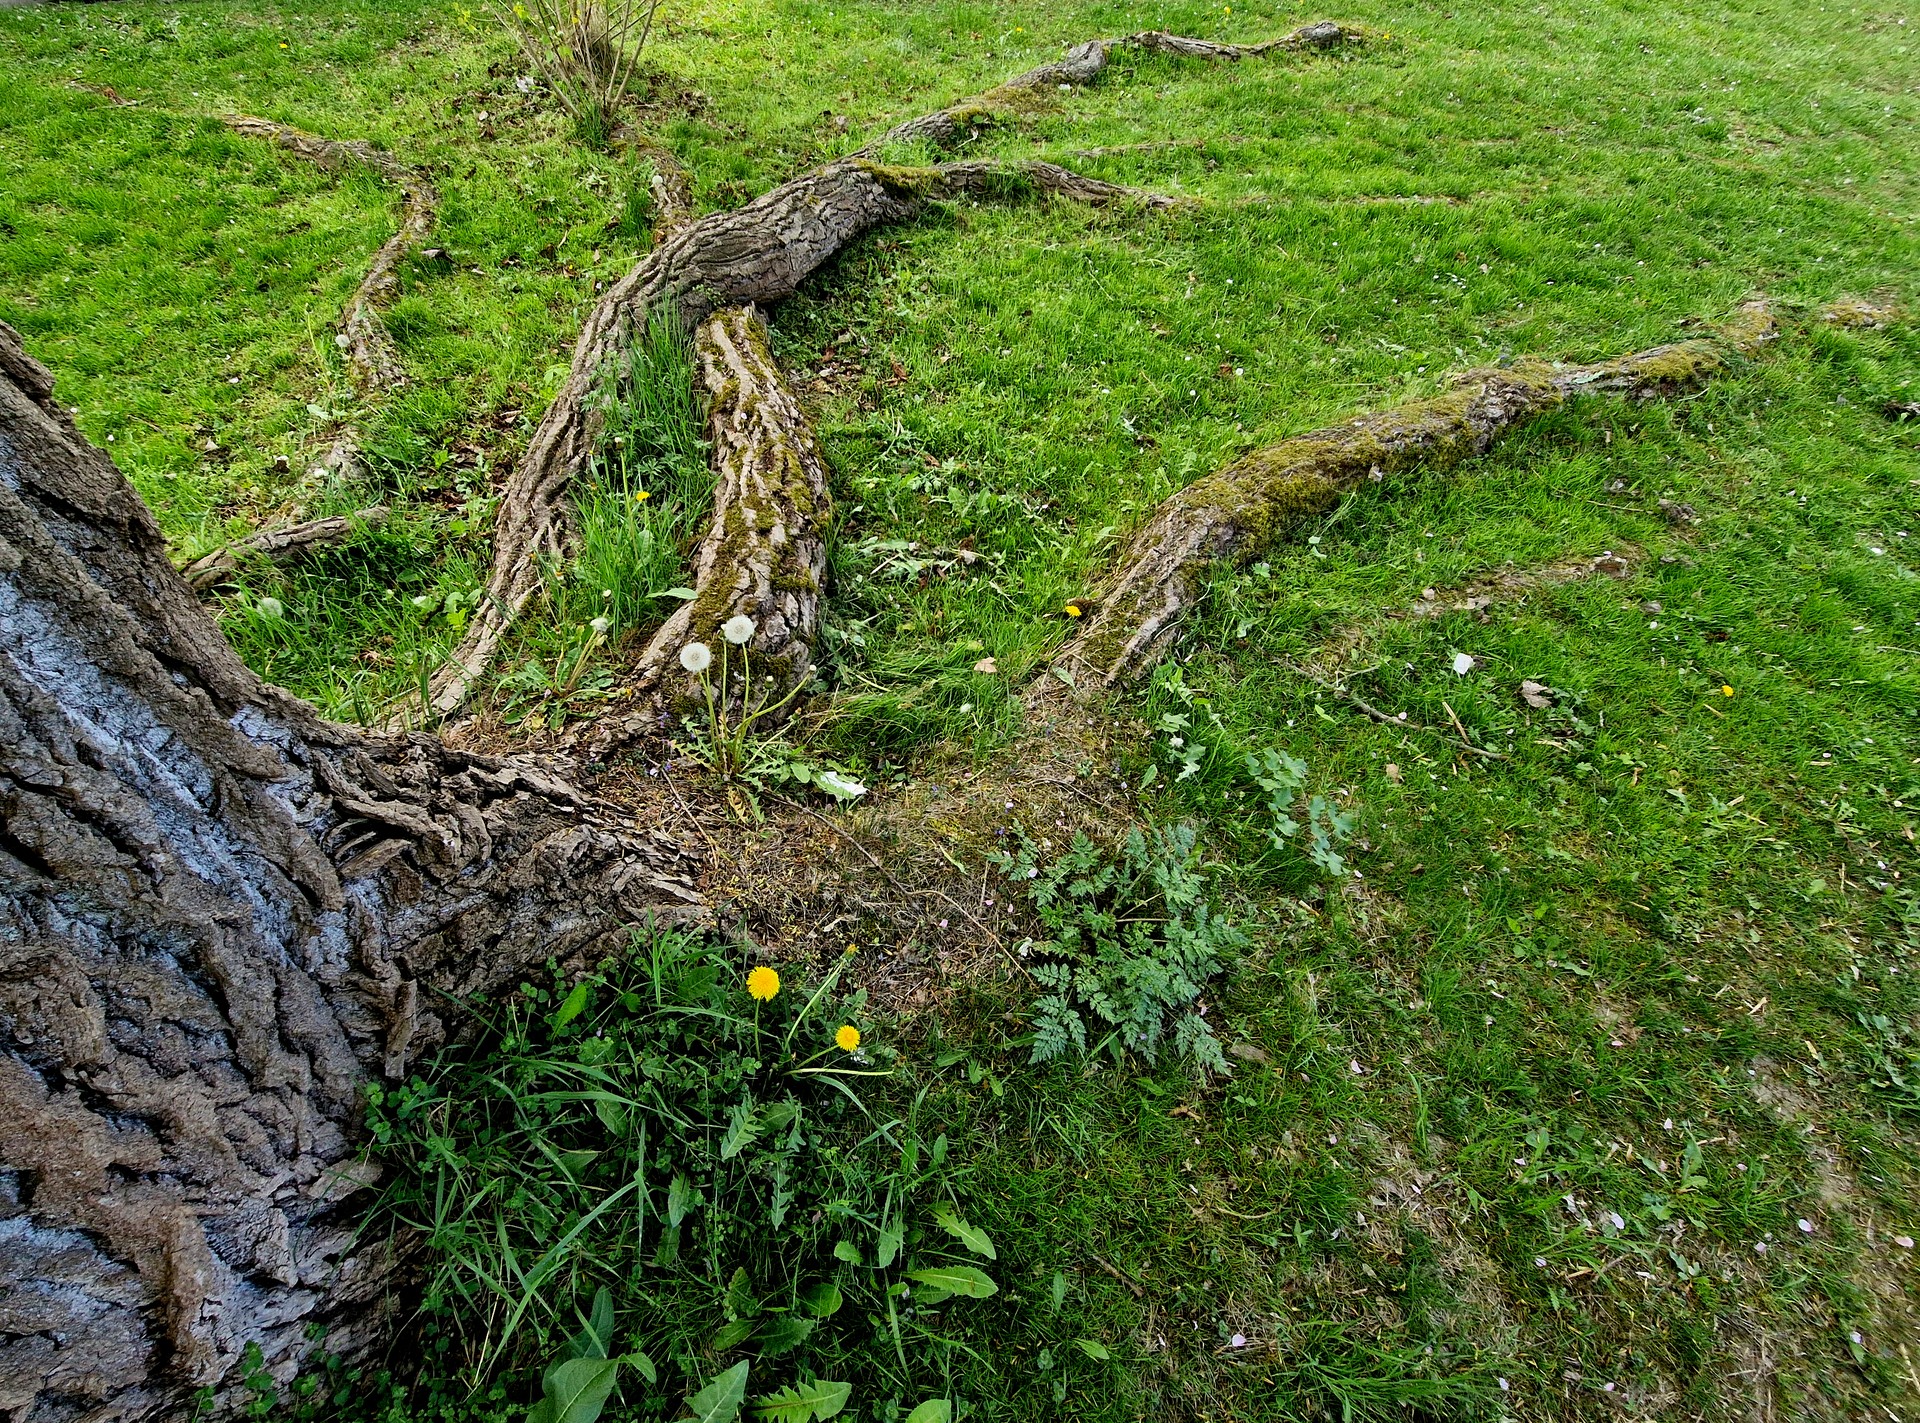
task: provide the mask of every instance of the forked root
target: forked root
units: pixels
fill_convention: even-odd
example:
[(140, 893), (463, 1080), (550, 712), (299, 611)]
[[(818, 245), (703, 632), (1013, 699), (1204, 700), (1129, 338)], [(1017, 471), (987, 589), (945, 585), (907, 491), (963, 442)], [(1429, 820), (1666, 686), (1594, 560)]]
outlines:
[(1768, 304), (1757, 300), (1742, 305), (1728, 324), (1711, 336), (1666, 345), (1601, 363), (1570, 365), (1535, 360), (1467, 373), (1442, 395), (1292, 438), (1246, 456), (1169, 497), (1131, 541), (1105, 594), (1095, 602), (1078, 636), (1057, 653), (1053, 664), (1075, 688), (1111, 687), (1147, 669), (1160, 656), (1182, 617), (1198, 600), (1210, 565), (1257, 557), (1305, 519), (1332, 508), (1344, 494), (1362, 483), (1417, 466), (1441, 470), (1484, 452), (1510, 430), (1584, 392), (1608, 392), (1645, 400), (1681, 393), (1757, 353), (1778, 335)]
[[(895, 169), (866, 160), (868, 149), (808, 172), (732, 212), (711, 214), (672, 228), (652, 253), (601, 298), (585, 322), (574, 348), (568, 376), (501, 491), (493, 565), (470, 631), (429, 684), (428, 701), (434, 714), (451, 715), (485, 673), (513, 623), (542, 586), (542, 565), (564, 557), (576, 539), (569, 488), (598, 445), (603, 420), (596, 406), (603, 374), (659, 310), (673, 312), (683, 329), (695, 330), (714, 312), (730, 306), (780, 302), (854, 239), (878, 225), (910, 219), (928, 199), (1022, 187), (1095, 204), (1126, 200), (1164, 208), (1170, 199), (1080, 177), (1054, 165), (1039, 163), (967, 163)], [(1125, 46), (1218, 59), (1289, 49), (1327, 48), (1360, 35), (1354, 28), (1321, 21), (1261, 46), (1233, 47), (1153, 33), (1079, 46), (1061, 63), (1024, 74), (986, 97), (998, 105), (1010, 93), (1034, 94), (1050, 84), (1088, 82), (1105, 68), (1109, 49)], [(945, 142), (962, 135), (961, 114), (980, 109), (971, 101), (895, 128), (887, 137)]]

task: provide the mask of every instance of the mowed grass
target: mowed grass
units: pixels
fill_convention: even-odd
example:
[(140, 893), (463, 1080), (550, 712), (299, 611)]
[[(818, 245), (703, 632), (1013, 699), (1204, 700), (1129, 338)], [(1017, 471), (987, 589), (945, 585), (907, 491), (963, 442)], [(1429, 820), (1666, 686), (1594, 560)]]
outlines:
[[(1460, 470), (1372, 486), (1253, 568), (1222, 572), (1168, 672), (1116, 709), (1128, 725), (1184, 715), (1198, 771), (1160, 730), (1125, 752), (1147, 819), (1195, 819), (1225, 895), (1257, 946), (1208, 1008), (1240, 1055), (1232, 1079), (1201, 1085), (1179, 1063), (1024, 1067), (1015, 988), (980, 982), (951, 998), (902, 1087), (967, 1158), (969, 1214), (999, 1241), (1004, 1297), (954, 1329), (938, 1386), (991, 1418), (1881, 1417), (1920, 1405), (1920, 1086), (1920, 907), (1912, 888), (1920, 758), (1920, 426), (1882, 413), (1920, 395), (1920, 326), (1842, 333), (1812, 315), (1841, 294), (1915, 299), (1917, 20), (1889, 9), (1784, 5), (1360, 6), (1338, 13), (1384, 33), (1349, 53), (1214, 66), (1129, 56), (1092, 88), (976, 145), (1194, 198), (1172, 215), (1011, 202), (957, 205), (864, 242), (775, 317), (776, 349), (816, 409), (840, 494), (827, 748), (881, 782), (945, 739), (994, 755), (1018, 726), (1013, 698), (1138, 520), (1172, 490), (1254, 445), (1435, 390), (1448, 372), (1518, 354), (1594, 359), (1657, 343), (1761, 290), (1780, 300), (1788, 331), (1767, 355), (1683, 403), (1579, 402)], [(373, 576), (349, 563), (299, 585), (276, 662), (228, 615), (255, 660), (344, 716), (405, 684), (452, 635), (444, 594), (472, 589), (487, 558), (485, 497), (550, 392), (579, 312), (644, 246), (643, 165), (574, 144), (495, 38), (421, 5), (221, 11), (140, 4), (0, 15), (0, 318), (14, 323), (187, 551), (306, 499), (298, 478), (348, 412), (369, 432), (378, 495), (409, 506)], [(1265, 37), (1315, 14), (1191, 6), (837, 3), (676, 7), (642, 125), (690, 164), (703, 205), (726, 207), (906, 116), (982, 88), (1091, 35), (1154, 27), (1235, 40)], [(205, 121), (232, 108), (378, 141), (435, 170), (448, 263), (414, 268), (392, 322), (415, 381), (382, 410), (353, 409), (328, 325), (392, 216), (377, 185), (315, 173)], [(1344, 885), (1269, 854), (1243, 755), (1283, 748), (1360, 821)], [(1628, 567), (1428, 618), (1413, 612), (1483, 578), (1611, 551)], [(988, 555), (973, 571), (903, 577), (902, 542)], [(1304, 663), (1419, 731), (1383, 727), (1294, 669)]]

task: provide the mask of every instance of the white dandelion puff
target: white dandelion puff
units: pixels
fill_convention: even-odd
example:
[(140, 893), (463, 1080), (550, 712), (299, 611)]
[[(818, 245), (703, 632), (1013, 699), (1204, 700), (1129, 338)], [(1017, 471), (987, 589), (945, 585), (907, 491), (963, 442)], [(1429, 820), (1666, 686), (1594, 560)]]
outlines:
[(684, 670), (697, 675), (703, 673), (710, 667), (712, 659), (711, 649), (705, 644), (698, 642), (686, 644), (680, 651), (679, 660)]

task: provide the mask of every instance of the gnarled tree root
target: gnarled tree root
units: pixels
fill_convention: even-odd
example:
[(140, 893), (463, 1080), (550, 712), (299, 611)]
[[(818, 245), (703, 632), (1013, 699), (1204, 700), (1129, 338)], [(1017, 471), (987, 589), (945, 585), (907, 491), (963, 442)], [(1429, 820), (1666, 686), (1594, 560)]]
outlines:
[(348, 515), (328, 516), (278, 528), (262, 529), (204, 555), (183, 567), (182, 573), (191, 588), (203, 594), (232, 581), (251, 562), (262, 559), (284, 566), (321, 550), (339, 545), (363, 528), (376, 528), (386, 523), (391, 511), (385, 506), (373, 506)]
[[(695, 557), (695, 596), (662, 625), (633, 666), (633, 694), (654, 699), (652, 711), (605, 719), (595, 728), (597, 743), (627, 739), (656, 728), (670, 707), (699, 700), (701, 686), (676, 660), (688, 642), (703, 642), (718, 652), (722, 624), (741, 614), (753, 619), (757, 628), (750, 643), (753, 707), (774, 707), (810, 676), (819, 624), (819, 601), (826, 570), (825, 536), (831, 505), (828, 473), (800, 404), (783, 379), (769, 349), (767, 330), (757, 309), (750, 306), (724, 309), (703, 324), (694, 341), (701, 389), (705, 392), (716, 479), (711, 525)], [(770, 710), (765, 723), (781, 719)]]
[(1729, 324), (1712, 336), (1670, 344), (1592, 365), (1568, 365), (1536, 360), (1462, 374), (1443, 395), (1301, 435), (1249, 454), (1169, 497), (1132, 539), (1105, 594), (1095, 601), (1082, 629), (1053, 659), (1075, 687), (1086, 691), (1096, 682), (1107, 689), (1147, 668), (1157, 659), (1184, 613), (1197, 601), (1210, 565), (1256, 557), (1304, 519), (1331, 508), (1350, 488), (1417, 465), (1441, 470), (1486, 451), (1502, 434), (1583, 392), (1609, 392), (1647, 400), (1685, 391), (1757, 352), (1778, 334), (1766, 302), (1743, 304)]
[(1324, 20), (1305, 25), (1273, 40), (1243, 47), (1149, 31), (1119, 38), (1092, 40), (1073, 47), (1061, 60), (1032, 69), (996, 87), (935, 112), (898, 124), (858, 152), (869, 155), (893, 144), (925, 141), (944, 148), (995, 122), (1030, 112), (1064, 86), (1089, 85), (1104, 71), (1115, 51), (1133, 49), (1191, 58), (1232, 61), (1274, 53), (1330, 49), (1363, 39), (1366, 32), (1355, 26)]
[(397, 231), (379, 248), (368, 271), (344, 307), (339, 321), (349, 367), (356, 387), (364, 397), (393, 389), (404, 383), (404, 371), (380, 313), (398, 294), (398, 265), (432, 228), (437, 202), (435, 191), (422, 173), (368, 142), (324, 139), (291, 126), (256, 117), (234, 115), (222, 120), (237, 133), (267, 140), (333, 173), (353, 163), (368, 167), (401, 189), (403, 196), (402, 221)]
[[(1009, 182), (1095, 204), (1133, 197), (1163, 207), (1169, 200), (1080, 177), (1049, 163), (951, 164), (895, 169), (866, 160), (869, 148), (792, 179), (733, 212), (708, 215), (673, 229), (648, 258), (601, 297), (577, 337), (566, 384), (553, 401), (504, 487), (496, 525), (494, 559), (482, 600), (467, 635), (429, 684), (429, 707), (441, 716), (455, 712), (489, 664), (510, 627), (542, 584), (542, 565), (564, 557), (574, 537), (568, 488), (599, 442), (603, 419), (595, 407), (604, 372), (656, 311), (671, 311), (689, 331), (722, 307), (782, 301), (851, 241), (877, 225), (910, 219), (929, 198), (996, 191)], [(1262, 46), (1238, 48), (1154, 33), (1079, 46), (1059, 65), (1034, 70), (987, 96), (1037, 92), (1049, 83), (1088, 82), (1105, 67), (1108, 50), (1123, 45), (1220, 59), (1287, 48), (1324, 48), (1360, 34), (1352, 28), (1322, 21)], [(897, 127), (886, 136), (947, 142), (965, 129), (956, 115), (979, 110), (984, 98)]]

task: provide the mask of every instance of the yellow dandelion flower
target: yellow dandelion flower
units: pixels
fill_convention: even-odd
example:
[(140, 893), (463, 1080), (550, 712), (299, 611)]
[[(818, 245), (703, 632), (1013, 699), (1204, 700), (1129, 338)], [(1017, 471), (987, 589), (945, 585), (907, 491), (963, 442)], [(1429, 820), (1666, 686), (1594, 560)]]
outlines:
[(1721, 689), (1723, 696), (1727, 697), (1731, 697), (1735, 695), (1735, 689), (1730, 685), (1724, 685)]
[(1083, 610), (1078, 604), (1072, 603), (1065, 604), (1065, 614), (1070, 618), (1078, 618), (1083, 616)]
[(634, 499), (638, 502), (643, 502), (651, 497), (650, 491), (642, 490), (635, 492)]
[(851, 1025), (843, 1025), (836, 1031), (835, 1040), (838, 1047), (845, 1051), (850, 1053), (856, 1050), (861, 1042), (861, 1034), (858, 1029)]
[(859, 951), (859, 945), (849, 943), (844, 953), (849, 957), (857, 955)]
[(752, 969), (747, 978), (747, 988), (751, 996), (762, 1001), (769, 1001), (780, 992), (781, 982), (778, 972), (769, 967), (762, 966)]

